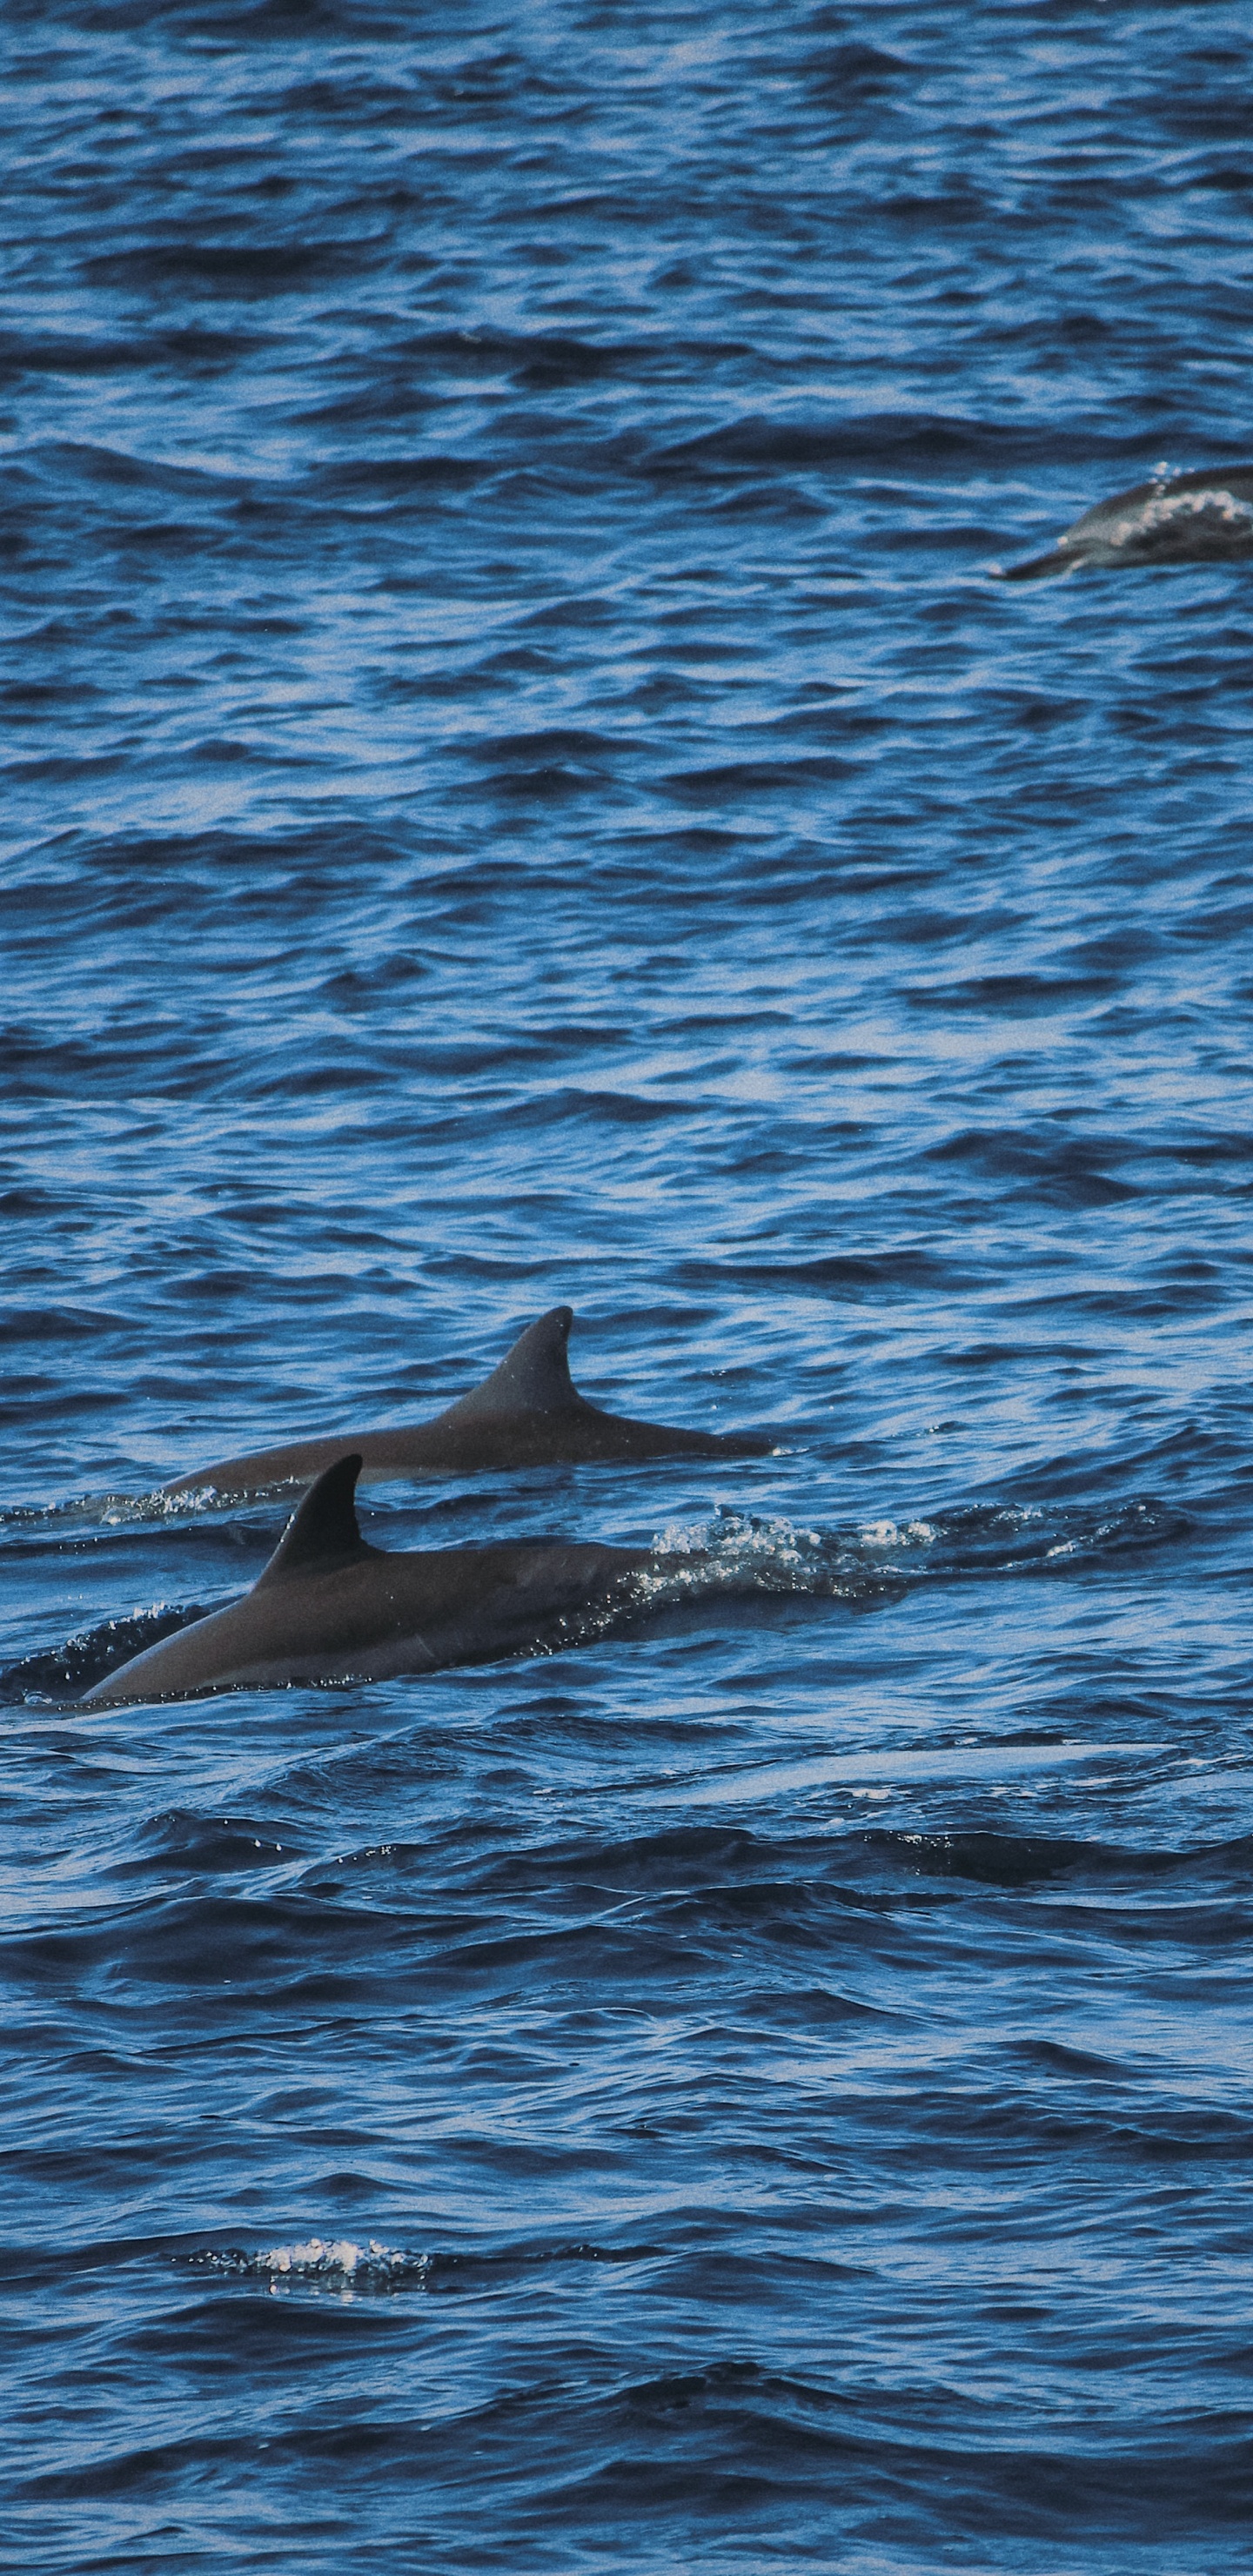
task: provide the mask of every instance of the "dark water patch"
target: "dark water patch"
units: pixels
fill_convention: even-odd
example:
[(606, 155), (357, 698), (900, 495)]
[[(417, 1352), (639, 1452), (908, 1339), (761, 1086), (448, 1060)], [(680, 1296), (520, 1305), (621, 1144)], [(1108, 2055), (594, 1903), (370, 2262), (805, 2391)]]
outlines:
[(0, 1193), (0, 1216), (14, 1220), (42, 1218), (60, 1213), (66, 1204), (65, 1200), (54, 1193), (24, 1188), (16, 1188)]
[(1078, 999), (1101, 998), (1117, 989), (1117, 977), (1108, 973), (1094, 972), (1047, 976), (1039, 974), (1004, 975), (971, 979), (954, 986), (911, 989), (905, 998), (911, 1007), (983, 1011), (995, 1018), (1012, 1018), (1035, 1013), (1051, 1013)]
[(906, 1245), (879, 1253), (829, 1253), (802, 1261), (775, 1262), (739, 1260), (725, 1265), (701, 1264), (693, 1260), (684, 1265), (684, 1278), (695, 1288), (714, 1290), (719, 1279), (744, 1288), (794, 1287), (834, 1290), (854, 1297), (860, 1292), (951, 1292), (975, 1285), (974, 1278), (950, 1259), (933, 1254), (921, 1245)]
[(597, 763), (629, 746), (616, 737), (568, 729), (549, 729), (544, 731), (478, 741), (465, 745), (463, 755), (487, 765), (507, 767), (516, 762), (529, 767), (533, 764), (568, 760)]
[(1058, 1140), (1027, 1134), (983, 1134), (976, 1132), (947, 1139), (929, 1149), (929, 1159), (940, 1163), (959, 1164), (992, 1181), (1018, 1183), (1023, 1195), (1037, 1196), (1051, 1204), (1084, 1206), (1117, 1204), (1136, 1198), (1137, 1188), (1101, 1166), (1128, 1158), (1131, 1149), (1125, 1141), (1114, 1138), (1089, 1139), (1073, 1136)]
[[(186, 36), (211, 43), (265, 44), (342, 42), (386, 45), (413, 39), (413, 24), (403, 13), (344, 5), (346, 0), (236, 0), (236, 5), (204, 10), (191, 1), (173, 13)], [(119, 6), (131, 15), (131, 0), (119, 0)]]
[(72, 377), (104, 376), (156, 367), (228, 370), (240, 361), (253, 358), (271, 345), (268, 335), (183, 326), (126, 337), (66, 336), (12, 331), (0, 333), (0, 383), (31, 374), (68, 375)]
[[(841, 469), (927, 473), (996, 466), (1003, 472), (1014, 467), (1109, 462), (1115, 467), (1127, 458), (1144, 455), (1152, 440), (1142, 434), (1115, 441), (1051, 425), (1045, 453), (1037, 429), (957, 417), (881, 413), (828, 422), (778, 422), (765, 418), (748, 418), (653, 453), (648, 465), (655, 476), (712, 476), (771, 467), (784, 471)], [(916, 221), (921, 209), (899, 202), (894, 210), (898, 220)]]
[[(878, 1911), (913, 1904), (917, 1880), (954, 1881), (954, 1897), (964, 1903), (963, 1887), (1068, 1896), (1071, 1891), (1126, 1907), (1126, 1917), (1110, 1916), (1111, 1937), (1143, 1901), (1156, 1906), (1206, 1898), (1248, 1900), (1249, 1838), (1213, 1845), (1154, 1849), (1067, 1837), (976, 1829), (869, 1828), (832, 1835), (684, 1823), (622, 1843), (541, 1844), (494, 1858), (474, 1875), (478, 1901), (536, 1902), (564, 1913), (599, 1909), (615, 1893), (695, 1911), (730, 1906), (742, 1921), (772, 1933), (789, 1904), (848, 1903)], [(1054, 1739), (1037, 1730), (1015, 1741), (1046, 1758)]]
[[(521, 333), (484, 329), (431, 331), (399, 337), (393, 344), (395, 358), (436, 376), (506, 383), (537, 391), (556, 391), (625, 374), (633, 379), (656, 363), (677, 367), (680, 353), (669, 353), (665, 344), (638, 338), (620, 341), (593, 341), (551, 332)], [(724, 354), (741, 355), (738, 345), (732, 345)], [(690, 364), (690, 351), (685, 347), (682, 360)]]
[(1060, 1879), (1130, 1896), (1138, 1890), (1151, 1891), (1168, 1878), (1181, 1878), (1200, 1887), (1212, 1886), (1216, 1878), (1244, 1887), (1251, 1849), (1245, 1836), (1230, 1844), (1193, 1851), (1151, 1851), (1076, 1841), (983, 1832), (931, 1834), (882, 1830), (866, 1833), (867, 1847), (909, 1871), (1009, 1889), (1049, 1886)]
[(534, 610), (521, 621), (526, 631), (595, 628), (612, 624), (616, 617), (612, 603), (598, 596), (580, 596), (576, 593), (550, 602)]
[(857, 764), (834, 755), (810, 755), (790, 761), (751, 760), (720, 765), (709, 769), (670, 773), (662, 783), (671, 793), (695, 803), (718, 804), (756, 791), (791, 790), (813, 783), (833, 783), (857, 775)]
[(309, 478), (308, 488), (314, 493), (344, 504), (360, 498), (390, 502), (439, 490), (458, 492), (472, 489), (496, 470), (488, 461), (435, 452), (425, 454), (327, 462), (318, 466)]
[(389, 77), (359, 62), (340, 76), (302, 80), (280, 94), (276, 104), (284, 114), (358, 118), (376, 115), (384, 118), (413, 108), (419, 102), (414, 87), (403, 78)]
[(11, 1308), (0, 1310), (0, 1329), (8, 1343), (34, 1343), (97, 1339), (101, 1334), (122, 1327), (123, 1318), (115, 1313), (59, 1309), (51, 1306), (31, 1309)]
[(247, 297), (286, 294), (298, 288), (348, 274), (360, 266), (377, 243), (331, 239), (275, 242), (269, 244), (172, 241), (116, 252), (97, 253), (86, 262), (87, 277), (103, 285), (135, 285), (164, 290), (186, 287), (217, 295)]
[(670, 1120), (687, 1118), (693, 1114), (690, 1102), (640, 1095), (609, 1089), (588, 1093), (565, 1086), (532, 1100), (525, 1108), (513, 1114), (519, 1128), (554, 1128), (592, 1114), (608, 1128), (650, 1126)]
[(243, 475), (222, 475), (170, 461), (135, 455), (122, 450), (60, 439), (37, 451), (33, 460), (47, 478), (66, 478), (113, 493), (132, 491), (142, 493), (163, 492), (192, 501), (200, 497), (234, 496), (247, 488)]
[(816, 50), (799, 61), (795, 69), (816, 98), (837, 105), (887, 93), (899, 79), (910, 74), (913, 67), (901, 57), (864, 42), (852, 41)]
[[(60, 1978), (96, 1980), (106, 1968), (124, 1992), (123, 2010), (143, 2010), (143, 1999), (165, 1988), (202, 1992), (207, 2016), (230, 2022), (233, 2009), (223, 1990), (240, 1986), (259, 2004), (299, 2012), (338, 2002), (383, 2002), (387, 1979), (414, 1951), (415, 1927), (399, 1914), (389, 1920), (380, 1907), (355, 1911), (344, 1901), (331, 1908), (282, 1889), (260, 1897), (250, 1893), (161, 1895), (98, 1913), (89, 1928), (11, 1932), (4, 1945), (5, 1974), (15, 1984), (41, 1989)], [(441, 1924), (440, 1950), (473, 1929), (463, 1915)]]

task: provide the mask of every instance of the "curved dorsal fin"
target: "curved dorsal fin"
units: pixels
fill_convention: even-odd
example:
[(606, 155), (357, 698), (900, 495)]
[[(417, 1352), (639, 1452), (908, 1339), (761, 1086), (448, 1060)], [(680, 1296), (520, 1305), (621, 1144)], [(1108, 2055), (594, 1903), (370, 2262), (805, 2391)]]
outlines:
[(297, 1575), (333, 1570), (377, 1553), (361, 1538), (353, 1496), (362, 1464), (362, 1455), (354, 1453), (339, 1459), (317, 1479), (299, 1505), (254, 1589)]
[(558, 1306), (524, 1330), (501, 1363), (483, 1383), (449, 1407), (437, 1419), (442, 1425), (477, 1417), (499, 1417), (522, 1413), (558, 1413), (581, 1409), (584, 1402), (573, 1385), (568, 1366), (567, 1345), (574, 1318), (570, 1307)]

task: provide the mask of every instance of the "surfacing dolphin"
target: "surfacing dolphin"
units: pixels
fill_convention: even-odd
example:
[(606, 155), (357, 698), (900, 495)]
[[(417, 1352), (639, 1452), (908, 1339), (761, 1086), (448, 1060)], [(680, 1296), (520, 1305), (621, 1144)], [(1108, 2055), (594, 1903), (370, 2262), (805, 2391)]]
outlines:
[(236, 1689), (393, 1677), (573, 1644), (603, 1628), (611, 1614), (642, 1605), (648, 1575), (661, 1572), (667, 1561), (644, 1549), (543, 1540), (411, 1553), (382, 1553), (362, 1539), (353, 1501), (362, 1458), (356, 1454), (338, 1457), (304, 1497), (252, 1591), (147, 1648), (84, 1694), (83, 1706), (177, 1699)]
[(574, 1318), (570, 1307), (558, 1306), (526, 1329), (488, 1379), (428, 1422), (298, 1441), (224, 1460), (160, 1488), (167, 1495), (195, 1492), (246, 1493), (285, 1484), (307, 1484), (349, 1449), (360, 1453), (364, 1481), (400, 1478), (427, 1471), (463, 1472), (577, 1462), (642, 1460), (671, 1455), (766, 1455), (776, 1444), (765, 1434), (712, 1434), (615, 1416), (590, 1403), (576, 1390), (569, 1372), (567, 1345)]
[(1094, 506), (1065, 531), (1049, 553), (1008, 568), (1001, 577), (1012, 582), (1041, 579), (1081, 568), (1144, 568), (1162, 565), (1243, 561), (1253, 555), (1253, 464), (1229, 469), (1193, 472), (1140, 485)]

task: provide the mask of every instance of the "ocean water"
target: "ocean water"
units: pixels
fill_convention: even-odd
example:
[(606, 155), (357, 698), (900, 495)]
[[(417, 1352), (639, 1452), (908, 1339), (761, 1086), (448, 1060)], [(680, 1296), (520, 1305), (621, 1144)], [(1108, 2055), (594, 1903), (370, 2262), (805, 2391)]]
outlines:
[[(3, 34), (4, 310), (3, 1411), (3, 2561), (46, 2571), (483, 2571), (1212, 2576), (1253, 2565), (1249, 1943), (1253, 1841), (1250, 1431), (1253, 574), (1220, 567), (1002, 589), (992, 576), (1122, 485), (1253, 455), (1253, 92), (1244, 12), (1213, 6), (679, 4), (13, 1)], [(684, 1605), (556, 1654), (420, 1679), (82, 1712), (74, 1695), (132, 1646), (255, 1580), (285, 1520), (283, 1498), (168, 1506), (154, 1488), (233, 1449), (436, 1411), (556, 1301), (576, 1308), (575, 1377), (602, 1404), (708, 1429), (769, 1425), (772, 1454), (382, 1485), (365, 1498), (367, 1534), (398, 1549), (546, 1531), (711, 1552)]]

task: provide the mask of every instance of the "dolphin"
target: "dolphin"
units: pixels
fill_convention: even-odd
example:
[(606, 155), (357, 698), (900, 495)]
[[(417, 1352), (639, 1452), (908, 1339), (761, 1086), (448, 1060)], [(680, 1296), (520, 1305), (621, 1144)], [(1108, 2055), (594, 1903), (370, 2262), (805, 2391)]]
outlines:
[(586, 1400), (572, 1383), (566, 1350), (574, 1318), (571, 1307), (558, 1306), (526, 1328), (497, 1368), (478, 1386), (426, 1423), (302, 1440), (230, 1458), (161, 1487), (161, 1493), (175, 1495), (211, 1489), (221, 1493), (247, 1493), (284, 1484), (308, 1484), (350, 1448), (361, 1455), (365, 1482), (404, 1477), (425, 1471), (464, 1472), (578, 1462), (645, 1460), (670, 1455), (765, 1455), (777, 1444), (764, 1433), (718, 1434), (656, 1424), (610, 1414)]
[(1253, 553), (1253, 464), (1224, 470), (1197, 471), (1142, 484), (1094, 506), (1072, 524), (1047, 554), (1008, 568), (1000, 577), (1014, 582), (1041, 579), (1079, 568), (1139, 568), (1180, 563), (1210, 563), (1247, 560)]
[(227, 1690), (393, 1677), (554, 1648), (598, 1632), (611, 1614), (643, 1605), (648, 1577), (675, 1563), (644, 1549), (537, 1539), (477, 1547), (403, 1553), (381, 1552), (362, 1539), (354, 1502), (362, 1456), (340, 1455), (305, 1495), (251, 1592), (154, 1643), (86, 1692), (82, 1706), (190, 1698)]

